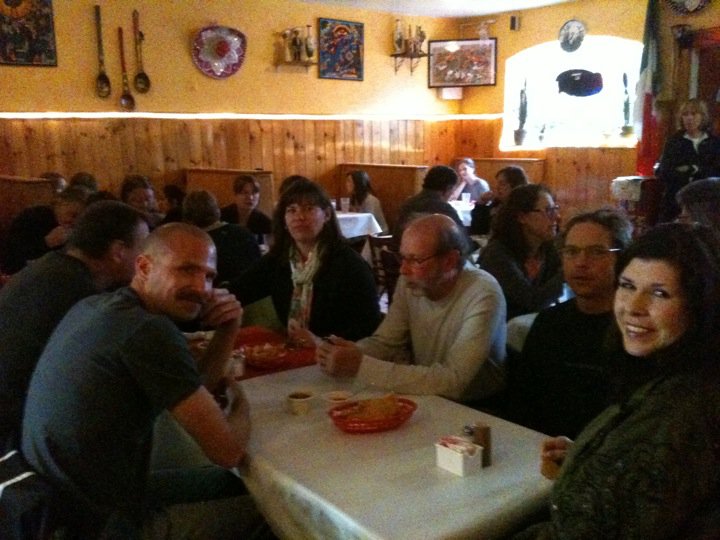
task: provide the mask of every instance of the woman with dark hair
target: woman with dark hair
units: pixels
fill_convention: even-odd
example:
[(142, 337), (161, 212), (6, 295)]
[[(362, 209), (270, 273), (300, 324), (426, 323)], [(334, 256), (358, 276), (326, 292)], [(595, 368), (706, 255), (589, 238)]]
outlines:
[(235, 202), (221, 209), (221, 217), (223, 221), (243, 226), (255, 234), (260, 245), (269, 245), (271, 239), (272, 223), (269, 217), (257, 209), (260, 198), (260, 184), (254, 176), (248, 175), (238, 175), (233, 182), (233, 190), (235, 198)]
[(705, 102), (697, 99), (691, 99), (682, 104), (678, 110), (677, 121), (678, 131), (667, 140), (656, 171), (656, 177), (664, 183), (665, 190), (661, 204), (659, 220), (663, 222), (675, 220), (680, 210), (676, 200), (676, 195), (681, 188), (694, 180), (720, 176), (720, 139), (710, 132), (710, 117)]
[(350, 207), (351, 211), (358, 212), (371, 213), (375, 218), (382, 231), (387, 231), (388, 227), (384, 215), (380, 201), (375, 195), (370, 184), (370, 178), (367, 172), (360, 170), (356, 170), (351, 172), (347, 175), (346, 190), (350, 195)]
[(178, 186), (173, 184), (168, 184), (163, 187), (163, 197), (159, 202), (160, 211), (165, 215), (161, 223), (162, 224), (174, 222), (179, 222), (183, 220), (183, 203), (186, 194), (184, 190)]
[(245, 305), (270, 296), (279, 319), (287, 326), (289, 337), (298, 343), (309, 345), (309, 340), (315, 336), (337, 335), (350, 340), (356, 340), (371, 334), (379, 324), (380, 316), (376, 286), (369, 266), (343, 239), (329, 198), (320, 186), (310, 180), (297, 180), (281, 194), (273, 216), (273, 230), (274, 242), (269, 252), (230, 285), (230, 289)]
[(549, 190), (542, 185), (530, 184), (513, 189), (494, 220), (491, 238), (479, 257), (479, 265), (493, 275), (502, 287), (507, 303), (508, 319), (548, 307), (561, 296), (563, 288), (561, 263), (553, 242), (556, 234), (559, 218), (559, 210)]
[(516, 166), (509, 166), (499, 170), (495, 176), (497, 186), (495, 191), (487, 191), (478, 199), (471, 213), (471, 217), (470, 234), (485, 235), (490, 232), (492, 219), (497, 213), (501, 204), (508, 199), (511, 190), (518, 186), (528, 184), (529, 182), (524, 170), (520, 167)]
[(595, 538), (651, 539), (670, 538), (717, 538), (720, 522), (720, 366), (716, 357), (720, 346), (720, 245), (710, 230), (702, 226), (676, 223), (661, 225), (643, 235), (620, 256), (618, 263), (618, 284), (614, 303), (615, 331), (611, 352), (617, 366), (617, 391), (611, 405), (583, 430), (574, 443), (564, 437), (547, 440), (543, 447), (543, 473), (550, 478), (557, 477), (551, 496), (550, 522), (536, 525), (518, 535), (516, 539)]

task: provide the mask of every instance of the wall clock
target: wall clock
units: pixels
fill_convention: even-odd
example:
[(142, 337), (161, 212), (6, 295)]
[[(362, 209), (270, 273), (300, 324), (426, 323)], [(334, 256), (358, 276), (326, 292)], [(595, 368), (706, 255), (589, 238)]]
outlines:
[(705, 7), (710, 3), (710, 0), (668, 0), (668, 2), (675, 11), (682, 14), (694, 13), (699, 11)]
[(586, 27), (580, 20), (572, 19), (565, 22), (559, 31), (558, 38), (561, 48), (567, 52), (572, 52), (578, 49), (581, 45), (586, 33)]

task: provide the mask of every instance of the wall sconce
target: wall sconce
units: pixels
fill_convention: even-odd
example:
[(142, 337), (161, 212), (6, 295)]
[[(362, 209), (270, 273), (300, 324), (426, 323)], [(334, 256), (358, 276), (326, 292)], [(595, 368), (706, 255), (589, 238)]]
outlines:
[(680, 48), (688, 48), (692, 46), (694, 38), (694, 33), (692, 30), (690, 25), (686, 24), (676, 24), (671, 27), (672, 33), (676, 41)]

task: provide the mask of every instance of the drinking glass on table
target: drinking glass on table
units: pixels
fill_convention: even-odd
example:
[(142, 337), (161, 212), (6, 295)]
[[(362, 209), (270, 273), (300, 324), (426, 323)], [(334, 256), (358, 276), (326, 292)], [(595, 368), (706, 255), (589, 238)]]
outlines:
[(471, 194), (469, 193), (463, 193), (462, 192), (461, 197), (462, 202), (466, 203), (470, 203), (470, 198)]
[(342, 197), (340, 200), (341, 207), (341, 211), (344, 212), (350, 212), (350, 198), (348, 197)]

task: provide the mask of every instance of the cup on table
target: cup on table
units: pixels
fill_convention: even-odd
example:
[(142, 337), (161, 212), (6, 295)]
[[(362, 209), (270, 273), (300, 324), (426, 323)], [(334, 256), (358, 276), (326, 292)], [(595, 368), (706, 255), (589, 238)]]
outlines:
[(331, 199), (331, 203), (333, 210), (337, 210), (337, 205), (335, 199)]
[(470, 203), (470, 198), (471, 194), (469, 193), (461, 193), (461, 198), (462, 202), (466, 203)]
[(296, 390), (288, 395), (287, 402), (288, 411), (294, 415), (307, 415), (310, 411), (314, 396), (313, 392), (305, 390)]
[(340, 200), (340, 207), (342, 212), (349, 212), (350, 210), (350, 198), (348, 197), (341, 197)]

